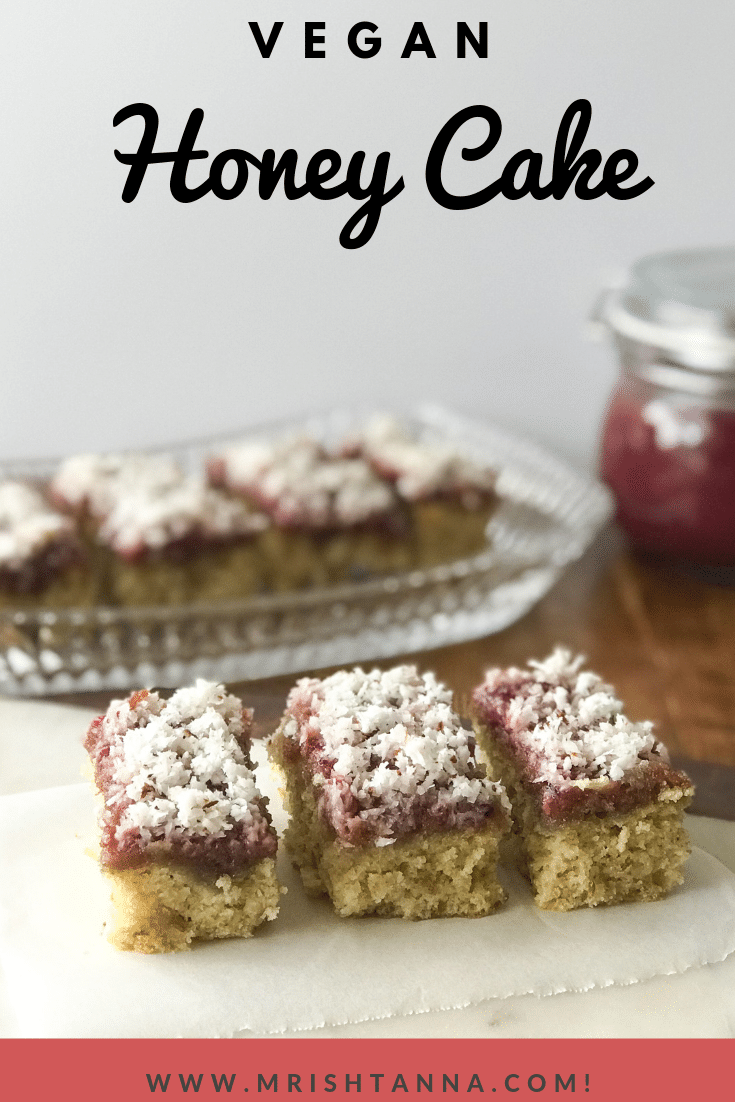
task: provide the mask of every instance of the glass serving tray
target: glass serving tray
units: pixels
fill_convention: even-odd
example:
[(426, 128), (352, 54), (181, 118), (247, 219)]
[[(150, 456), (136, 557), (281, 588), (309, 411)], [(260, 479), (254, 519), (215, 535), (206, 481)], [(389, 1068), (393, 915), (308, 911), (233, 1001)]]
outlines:
[[(0, 692), (28, 695), (126, 688), (137, 685), (179, 686), (198, 676), (225, 681), (239, 681), (393, 656), (458, 642), (497, 632), (523, 616), (551, 587), (565, 568), (581, 556), (611, 512), (611, 501), (605, 488), (538, 447), (501, 430), (437, 408), (427, 408), (407, 420), (419, 435), (459, 444), (465, 453), (497, 469), (500, 504), (488, 526), (488, 549), (470, 558), (435, 567), (327, 588), (261, 596), (236, 602), (133, 609), (99, 607), (76, 610), (0, 611)], [(339, 412), (324, 417), (285, 423), (167, 449), (189, 470), (230, 439), (276, 436), (296, 429), (332, 444), (342, 440), (366, 421), (366, 414)], [(25, 461), (0, 466), (0, 477), (46, 477), (55, 464)]]

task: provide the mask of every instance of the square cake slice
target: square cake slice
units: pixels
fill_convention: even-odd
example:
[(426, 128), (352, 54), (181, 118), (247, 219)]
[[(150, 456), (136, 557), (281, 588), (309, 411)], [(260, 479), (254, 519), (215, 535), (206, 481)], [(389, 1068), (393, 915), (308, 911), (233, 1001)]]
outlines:
[(309, 894), (327, 893), (340, 917), (373, 913), (415, 919), (444, 915), (484, 915), (492, 912), (506, 896), (495, 874), (499, 841), (508, 829), (509, 806), (501, 786), (490, 781), (476, 760), (473, 734), (462, 727), (452, 707), (452, 694), (429, 673), (421, 675), (412, 666), (401, 666), (385, 672), (341, 671), (323, 680), (304, 678), (291, 691), (283, 720), (271, 743), (271, 754), (286, 776), (286, 806), (291, 816), (285, 842)]
[(264, 800), (258, 790), (248, 752), (252, 715), (236, 697), (227, 694), (222, 686), (200, 680), (192, 687), (179, 689), (166, 701), (155, 691), (140, 690), (124, 701), (114, 701), (105, 715), (93, 720), (85, 741), (103, 803), (100, 815), (100, 864), (112, 884), (115, 920), (108, 938), (116, 948), (151, 953), (185, 949), (195, 940), (250, 936), (260, 923), (277, 917), (280, 889), (275, 876), (276, 838)]
[(658, 899), (682, 881), (682, 868), (690, 849), (681, 817), (694, 792), (688, 776), (671, 768), (666, 748), (656, 739), (650, 722), (632, 723), (623, 713), (623, 704), (597, 674), (582, 669), (583, 659), (560, 647), (543, 662), (530, 661), (528, 668), (491, 669), (473, 695), (473, 721), (480, 746), (488, 758), (490, 774), (504, 783), (512, 804), (514, 829), (524, 870), (530, 879), (539, 908), (562, 911), (599, 904)]
[(121, 606), (181, 605), (199, 601), (219, 601), (250, 597), (262, 588), (263, 576), (259, 539), (268, 522), (265, 516), (208, 485), (202, 474), (186, 475), (172, 458), (163, 454), (78, 455), (64, 461), (50, 485), (51, 498), (76, 517), (85, 534), (108, 600)]
[(364, 459), (335, 457), (316, 441), (302, 436), (291, 436), (273, 441), (248, 441), (228, 447), (207, 464), (211, 483), (241, 497), (266, 514), (272, 522), (261, 540), (269, 566), (268, 585), (278, 591), (361, 580), (388, 572), (409, 569), (413, 564), (410, 528), (405, 509), (391, 485), (376, 474)]
[(85, 551), (75, 532), (72, 521), (51, 506), (37, 487), (30, 483), (13, 480), (0, 481), (0, 608), (58, 608), (87, 607), (95, 602), (97, 589)]
[(461, 448), (441, 439), (419, 438), (403, 423), (389, 415), (378, 415), (369, 422), (360, 436), (345, 448), (345, 453), (362, 455), (379, 475), (394, 485), (400, 498), (407, 503), (411, 518), (419, 567), (428, 567), (476, 554), (487, 547), (487, 525), (499, 502), (496, 490), (497, 472), (473, 460)]
[(222, 601), (248, 597), (258, 592), (262, 584), (262, 556), (259, 540), (268, 523), (267, 518), (208, 485), (198, 476), (182, 476), (177, 482), (158, 487), (141, 484), (135, 489), (127, 486), (97, 529), (97, 546), (107, 551), (107, 569), (113, 602), (126, 607), (164, 604), (179, 605), (201, 601)]

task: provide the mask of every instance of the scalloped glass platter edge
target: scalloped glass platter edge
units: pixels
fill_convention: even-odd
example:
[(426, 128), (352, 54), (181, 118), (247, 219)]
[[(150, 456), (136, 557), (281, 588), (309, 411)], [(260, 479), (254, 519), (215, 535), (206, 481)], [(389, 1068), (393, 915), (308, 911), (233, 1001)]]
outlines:
[[(405, 419), (420, 437), (460, 444), (466, 454), (497, 469), (500, 504), (488, 526), (488, 548), (470, 558), (435, 567), (327, 588), (269, 595), (231, 603), (134, 609), (99, 607), (76, 610), (0, 610), (0, 692), (30, 696), (125, 688), (138, 685), (180, 686), (199, 676), (227, 682), (250, 680), (421, 651), (498, 632), (519, 619), (546, 594), (567, 567), (581, 557), (611, 513), (611, 497), (601, 485), (538, 446), (498, 428), (431, 406)], [(367, 416), (345, 411), (163, 449), (191, 470), (222, 445), (239, 437), (270, 437), (298, 430), (332, 444), (352, 434)], [(0, 477), (45, 477), (54, 464), (25, 461), (0, 465)]]

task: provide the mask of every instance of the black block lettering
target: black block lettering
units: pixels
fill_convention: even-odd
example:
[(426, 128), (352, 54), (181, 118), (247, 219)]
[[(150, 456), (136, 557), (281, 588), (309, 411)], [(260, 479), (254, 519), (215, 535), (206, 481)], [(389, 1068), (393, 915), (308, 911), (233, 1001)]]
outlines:
[(415, 52), (423, 52), (428, 58), (435, 59), (436, 55), (423, 22), (415, 22), (412, 27), (400, 58), (408, 58)]
[(277, 40), (283, 27), (283, 22), (274, 22), (268, 40), (264, 38), (257, 21), (250, 21), (249, 26), (258, 47), (260, 53), (263, 58), (270, 58)]
[[(350, 51), (356, 56), (362, 58), (370, 58), (376, 55), (381, 49), (381, 39), (373, 36), (378, 29), (376, 24), (367, 21), (363, 21), (353, 25), (350, 29), (347, 40)], [(364, 31), (368, 31), (372, 32), (373, 37), (365, 37), (364, 44), (360, 44), (358, 37)]]
[(316, 45), (325, 43), (325, 36), (316, 34), (317, 30), (325, 30), (326, 26), (325, 22), (307, 22), (305, 25), (305, 58), (324, 58), (326, 55), (325, 51), (316, 49)]
[(474, 36), (466, 22), (457, 22), (457, 58), (466, 58), (466, 44), (470, 45), (479, 58), (488, 58), (488, 26), (487, 21), (479, 22), (478, 31), (478, 37)]

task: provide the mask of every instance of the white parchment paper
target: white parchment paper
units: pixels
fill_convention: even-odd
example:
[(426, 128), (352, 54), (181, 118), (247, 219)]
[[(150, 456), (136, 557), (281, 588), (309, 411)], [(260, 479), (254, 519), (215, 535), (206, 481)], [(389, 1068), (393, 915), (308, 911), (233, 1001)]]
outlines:
[[(507, 873), (508, 902), (498, 914), (480, 919), (443, 919), (414, 923), (378, 918), (337, 920), (327, 902), (306, 899), (285, 857), (280, 859), (280, 878), (288, 888), (278, 920), (263, 927), (252, 939), (203, 944), (187, 953), (151, 957), (114, 951), (105, 941), (102, 930), (108, 890), (96, 864), (85, 852), (93, 837), (93, 798), (85, 784), (0, 797), (0, 958), (19, 1036), (228, 1036), (243, 1028), (261, 1033), (313, 1028), (475, 1004), (483, 1000), (533, 992), (539, 995), (629, 983), (719, 961), (735, 950), (735, 876), (716, 859), (696, 848), (688, 865), (685, 884), (665, 901), (561, 914), (545, 913), (534, 907), (526, 883)], [(277, 826), (284, 814), (270, 791)]]

